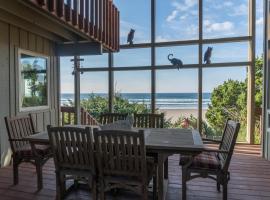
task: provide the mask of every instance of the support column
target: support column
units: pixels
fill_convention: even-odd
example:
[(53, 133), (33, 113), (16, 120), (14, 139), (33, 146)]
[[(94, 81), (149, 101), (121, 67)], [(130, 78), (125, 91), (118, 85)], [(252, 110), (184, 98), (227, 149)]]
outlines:
[(151, 112), (154, 113), (155, 113), (156, 105), (156, 71), (154, 68), (156, 64), (156, 53), (155, 48), (156, 26), (156, 20), (155, 22), (156, 14), (156, 0), (151, 0), (151, 67), (152, 65), (151, 74)]
[(270, 49), (269, 43), (270, 37), (269, 39), (270, 33), (270, 28), (269, 21), (270, 17), (269, 0), (265, 0), (267, 1), (264, 1), (264, 18), (265, 16), (264, 25), (264, 77), (264, 81), (263, 104), (263, 126), (262, 131), (263, 129), (262, 136), (263, 152), (262, 154), (265, 159), (270, 160), (270, 132), (269, 117), (270, 111), (269, 113), (270, 97), (270, 90), (269, 92), (270, 86), (270, 80), (269, 76), (270, 68), (270, 53), (269, 49)]
[(74, 56), (74, 59), (70, 60), (74, 62), (74, 95), (75, 103), (74, 101), (75, 113), (75, 124), (81, 125), (81, 115), (80, 98), (80, 65), (80, 61), (82, 61), (82, 59), (80, 59), (80, 56)]
[(199, 0), (199, 59), (198, 64), (199, 62), (198, 75), (198, 116), (197, 127), (200, 133), (202, 133), (202, 72), (203, 74), (202, 68), (203, 60), (202, 62), (203, 46), (202, 42), (203, 38), (203, 1), (201, 0)]
[(112, 67), (113, 69), (113, 53), (110, 52), (108, 56), (109, 57), (108, 60), (109, 71), (108, 72), (108, 102), (109, 112), (113, 112), (113, 108), (114, 92), (114, 73)]
[(247, 106), (247, 138), (246, 138), (248, 143), (253, 144), (254, 142), (255, 119), (255, 57), (255, 39), (256, 33), (255, 35), (256, 29), (255, 23), (256, 21), (256, 1), (254, 0), (249, 0), (249, 35), (252, 39), (249, 43), (249, 61), (250, 59), (252, 65), (248, 66), (248, 77)]

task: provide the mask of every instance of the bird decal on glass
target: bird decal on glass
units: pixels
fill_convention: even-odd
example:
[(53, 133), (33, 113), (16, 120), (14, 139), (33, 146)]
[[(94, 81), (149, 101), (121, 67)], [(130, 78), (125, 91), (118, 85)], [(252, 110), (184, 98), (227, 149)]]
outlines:
[(127, 42), (128, 43), (130, 44), (128, 45), (133, 45), (133, 42), (135, 31), (134, 29), (131, 29), (128, 35)]
[(211, 59), (213, 47), (208, 47), (204, 55), (204, 63), (207, 64), (211, 64)]
[(180, 59), (174, 58), (172, 58), (173, 54), (169, 54), (168, 56), (168, 60), (170, 61), (173, 66), (177, 67), (178, 70), (183, 67), (183, 63)]

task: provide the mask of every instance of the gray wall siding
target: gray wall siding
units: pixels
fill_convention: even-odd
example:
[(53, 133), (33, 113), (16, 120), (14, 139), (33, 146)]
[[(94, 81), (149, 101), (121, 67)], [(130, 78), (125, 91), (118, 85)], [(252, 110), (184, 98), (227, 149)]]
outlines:
[(58, 124), (58, 112), (59, 114), (58, 105), (59, 104), (58, 91), (59, 81), (57, 80), (58, 76), (58, 58), (54, 56), (54, 42), (35, 34), (31, 33), (31, 31), (24, 30), (9, 24), (0, 21), (0, 50), (1, 54), (0, 59), (0, 93), (1, 97), (0, 104), (0, 133), (1, 155), (1, 166), (9, 164), (10, 159), (9, 144), (6, 129), (4, 122), (4, 116), (10, 116), (23, 115), (27, 113), (19, 113), (18, 107), (17, 96), (18, 84), (16, 78), (16, 74), (18, 73), (17, 58), (17, 47), (46, 55), (50, 57), (50, 97), (50, 108), (47, 110), (37, 111), (31, 112), (32, 114), (37, 131), (45, 130), (48, 124)]

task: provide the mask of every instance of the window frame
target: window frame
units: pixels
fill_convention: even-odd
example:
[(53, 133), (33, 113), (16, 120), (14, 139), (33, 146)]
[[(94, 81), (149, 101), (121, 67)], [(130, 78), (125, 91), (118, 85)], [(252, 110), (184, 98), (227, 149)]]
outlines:
[[(47, 55), (28, 50), (27, 49), (17, 48), (17, 56), (16, 61), (17, 77), (16, 75), (17, 85), (16, 83), (17, 89), (18, 87), (16, 94), (17, 98), (17, 109), (19, 113), (29, 112), (49, 110), (50, 108), (50, 80), (51, 82), (50, 75), (50, 57)], [(23, 107), (22, 104), (22, 92), (20, 88), (20, 86), (22, 82), (22, 79), (21, 70), (22, 72), (21, 55), (24, 54), (35, 57), (40, 57), (45, 59), (46, 61), (46, 77), (47, 81), (46, 85), (47, 91), (47, 105), (35, 106), (27, 107)]]

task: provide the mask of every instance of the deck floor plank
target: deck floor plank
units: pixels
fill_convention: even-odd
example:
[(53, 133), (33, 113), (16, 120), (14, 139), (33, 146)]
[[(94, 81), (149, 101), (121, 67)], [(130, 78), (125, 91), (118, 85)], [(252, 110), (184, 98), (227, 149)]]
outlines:
[[(229, 193), (228, 196), (230, 200), (270, 200), (270, 162), (261, 158), (260, 153), (260, 146), (256, 145), (237, 145), (230, 167), (231, 177), (228, 188)], [(19, 171), (19, 184), (15, 186), (12, 183), (12, 168), (11, 166), (0, 169), (0, 200), (17, 200), (18, 198), (24, 200), (48, 200), (55, 199), (56, 192), (55, 189), (55, 182), (54, 165), (52, 160), (50, 160), (43, 168), (43, 173), (44, 189), (38, 192), (36, 186), (36, 175), (34, 166), (30, 164), (21, 164)], [(216, 191), (216, 183), (212, 180), (199, 178), (188, 182), (188, 187), (187, 194), (189, 200), (222, 200), (222, 194)], [(181, 170), (178, 164), (179, 160), (179, 155), (174, 155), (169, 158), (169, 180), (168, 185), (167, 200), (177, 200), (181, 199)], [(66, 199), (74, 199), (78, 200), (91, 199), (91, 193), (85, 190), (80, 189), (68, 195)], [(139, 197), (131, 193), (121, 190), (117, 199), (122, 200), (131, 200), (139, 199)], [(109, 194), (109, 199), (115, 199)]]

